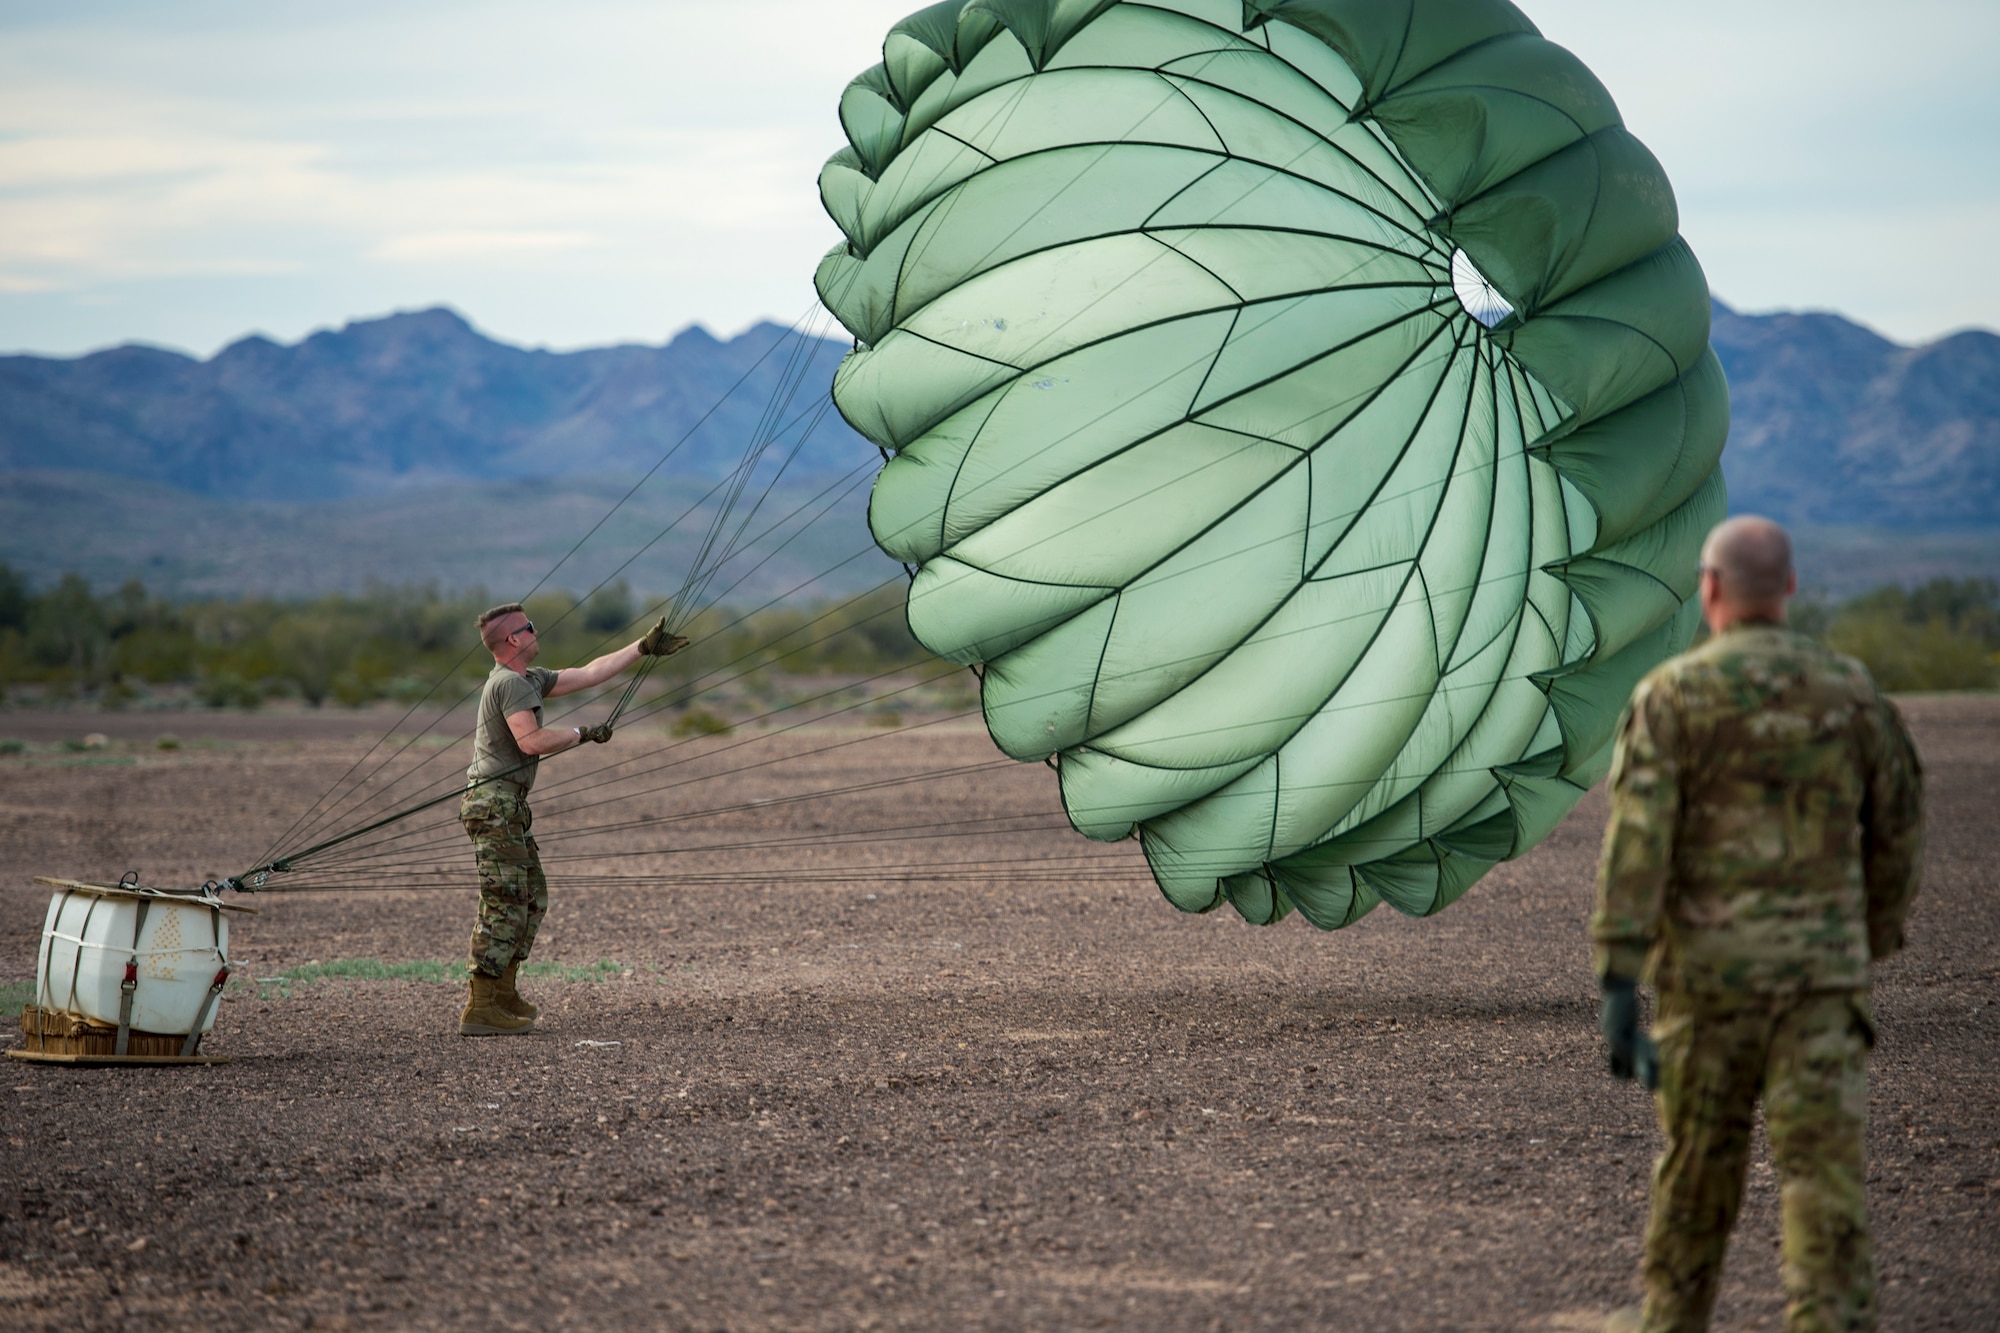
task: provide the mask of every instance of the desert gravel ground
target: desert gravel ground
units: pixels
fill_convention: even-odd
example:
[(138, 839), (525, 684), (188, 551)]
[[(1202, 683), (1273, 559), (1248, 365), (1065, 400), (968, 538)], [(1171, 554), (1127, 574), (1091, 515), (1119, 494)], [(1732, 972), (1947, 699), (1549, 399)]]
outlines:
[[(983, 732), (955, 723), (870, 735), (825, 725), (773, 737), (709, 737), (680, 747), (691, 782), (626, 801), (626, 814), (727, 813), (588, 834), (594, 810), (537, 807), (558, 875), (537, 959), (570, 969), (527, 986), (546, 1011), (532, 1036), (471, 1040), (453, 1035), (461, 990), (422, 980), (248, 980), (227, 997), (208, 1048), (230, 1064), (119, 1070), (0, 1063), (0, 1328), (19, 1329), (405, 1328), (1578, 1330), (1631, 1299), (1655, 1129), (1647, 1099), (1603, 1074), (1584, 934), (1603, 799), (1595, 792), (1545, 844), (1430, 921), (1381, 910), (1340, 934), (1178, 914), (1149, 886), (1131, 844), (1099, 848), (1062, 829), (1052, 774), (994, 759)], [(1905, 700), (1930, 773), (1927, 881), (1906, 954), (1879, 968), (1870, 1183), (1888, 1330), (2000, 1328), (2000, 927), (1993, 868), (2000, 803), (2000, 698)], [(30, 748), (0, 757), (0, 986), (31, 981), (49, 874), (186, 884), (243, 867), (387, 722), (373, 715), (101, 715), (14, 711), (0, 725)], [(258, 897), (231, 940), (239, 979), (339, 960), (449, 960), (461, 954), (473, 896), (462, 887)], [(1718, 1328), (1780, 1327), (1774, 1183), (1762, 1147), (1725, 1281)], [(655, 737), (629, 731), (616, 742), (631, 791)], [(1065, 875), (1019, 857), (1096, 856)], [(59, 748), (95, 730), (104, 749)]]

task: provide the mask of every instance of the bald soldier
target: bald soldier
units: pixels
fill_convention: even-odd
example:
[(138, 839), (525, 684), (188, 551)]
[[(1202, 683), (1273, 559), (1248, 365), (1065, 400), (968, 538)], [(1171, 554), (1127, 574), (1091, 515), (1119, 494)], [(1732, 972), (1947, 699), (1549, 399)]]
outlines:
[(1638, 1037), (1635, 985), (1642, 975), (1657, 987), (1657, 1108), (1666, 1145), (1655, 1169), (1645, 1246), (1643, 1311), (1622, 1311), (1611, 1327), (1661, 1333), (1706, 1329), (1743, 1190), (1755, 1107), (1761, 1098), (1780, 1190), (1787, 1330), (1873, 1330), (1877, 1290), (1865, 1210), (1866, 1061), (1874, 1038), (1869, 964), (1903, 946), (1903, 921), (1918, 888), (1922, 774), (1898, 714), (1878, 693), (1865, 668), (1786, 627), (1786, 603), (1797, 587), (1786, 533), (1767, 519), (1739, 516), (1716, 527), (1704, 545), (1699, 576), (1702, 613), (1714, 636), (1641, 680), (1622, 721), (1611, 771), (1611, 809), (1591, 930), (1604, 997), (1602, 1023), (1615, 1076), (1651, 1078), (1653, 1050)]
[(474, 845), (479, 879), (479, 907), (470, 943), (469, 998), (458, 1027), (461, 1036), (527, 1033), (539, 1010), (518, 993), (517, 970), (529, 955), (549, 900), (527, 800), (540, 759), (587, 742), (609, 742), (612, 726), (550, 728), (543, 726), (542, 701), (604, 684), (647, 656), (666, 656), (688, 646), (688, 639), (668, 634), (663, 617), (643, 638), (580, 667), (554, 670), (533, 666), (540, 650), (536, 628), (520, 604), (505, 604), (481, 613), (476, 624), (495, 662), (482, 690), (475, 733), (475, 756), (468, 772), (460, 819)]

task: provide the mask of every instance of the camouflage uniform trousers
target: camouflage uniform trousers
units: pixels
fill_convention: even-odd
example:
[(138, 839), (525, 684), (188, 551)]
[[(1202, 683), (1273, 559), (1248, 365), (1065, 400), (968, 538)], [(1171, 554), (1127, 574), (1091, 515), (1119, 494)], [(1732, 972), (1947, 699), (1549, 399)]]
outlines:
[(1839, 989), (1782, 995), (1661, 993), (1655, 1035), (1662, 1063), (1657, 1105), (1666, 1146), (1654, 1174), (1644, 1267), (1646, 1333), (1708, 1329), (1726, 1249), (1744, 1191), (1756, 1102), (1761, 1098), (1780, 1192), (1787, 1333), (1863, 1333), (1876, 1327), (1877, 1289), (1865, 1208), (1866, 1061), (1875, 1037), (1867, 990)]
[(536, 842), (529, 832), (533, 819), (524, 795), (507, 783), (492, 782), (468, 791), (461, 804), (460, 819), (474, 845), (479, 879), (479, 903), (476, 923), (470, 938), (470, 965), (474, 971), (496, 978), (509, 966), (527, 959), (548, 906), (548, 892)]

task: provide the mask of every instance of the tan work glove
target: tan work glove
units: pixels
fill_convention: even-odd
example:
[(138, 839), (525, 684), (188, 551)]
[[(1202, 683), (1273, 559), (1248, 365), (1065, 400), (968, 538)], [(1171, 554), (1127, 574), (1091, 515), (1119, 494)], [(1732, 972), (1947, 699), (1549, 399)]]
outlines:
[(690, 640), (684, 637), (667, 633), (665, 617), (661, 617), (639, 642), (640, 654), (648, 656), (668, 656), (689, 646)]

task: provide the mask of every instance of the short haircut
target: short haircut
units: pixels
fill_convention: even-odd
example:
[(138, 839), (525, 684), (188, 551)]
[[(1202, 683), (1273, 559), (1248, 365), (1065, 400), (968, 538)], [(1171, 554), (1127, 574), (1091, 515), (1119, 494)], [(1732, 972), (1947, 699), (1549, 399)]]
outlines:
[(1735, 604), (1759, 606), (1782, 601), (1789, 592), (1793, 575), (1791, 545), (1783, 527), (1761, 516), (1743, 515), (1726, 520), (1713, 529), (1703, 547), (1702, 562), (1716, 572), (1729, 599)]
[(497, 653), (507, 637), (507, 633), (502, 631), (497, 626), (509, 616), (518, 613), (525, 613), (524, 607), (518, 603), (509, 603), (490, 608), (479, 615), (476, 624), (484, 644), (489, 651)]

